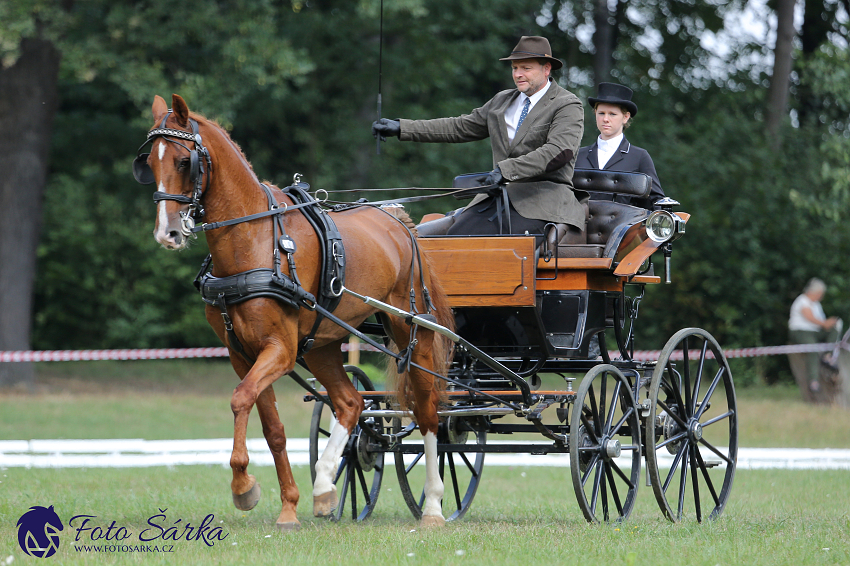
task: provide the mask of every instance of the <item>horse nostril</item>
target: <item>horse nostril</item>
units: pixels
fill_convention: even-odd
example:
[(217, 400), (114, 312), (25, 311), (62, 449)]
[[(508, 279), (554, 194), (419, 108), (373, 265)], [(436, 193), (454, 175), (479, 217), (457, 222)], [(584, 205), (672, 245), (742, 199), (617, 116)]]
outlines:
[(181, 234), (178, 230), (173, 230), (169, 232), (169, 237), (174, 241), (178, 243), (180, 242), (181, 238)]

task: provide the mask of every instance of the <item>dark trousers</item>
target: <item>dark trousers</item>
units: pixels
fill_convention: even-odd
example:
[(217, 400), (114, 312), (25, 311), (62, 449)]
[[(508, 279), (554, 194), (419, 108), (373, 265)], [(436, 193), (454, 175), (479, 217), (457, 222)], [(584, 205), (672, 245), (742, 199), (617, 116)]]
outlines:
[(506, 234), (527, 234), (538, 236), (538, 245), (542, 240), (547, 220), (529, 219), (522, 216), (516, 211), (513, 205), (509, 203), (510, 231), (508, 227), (508, 223), (501, 197), (495, 198), (491, 196), (471, 207), (465, 209), (457, 214), (454, 223), (446, 233), (450, 235), (483, 235)]
[[(805, 344), (832, 343), (838, 341), (838, 331), (836, 327), (830, 330), (811, 331), (799, 330), (789, 330), (789, 341), (793, 344)], [(823, 353), (812, 352), (805, 354), (809, 387), (811, 388), (813, 382), (818, 382), (820, 373), (820, 359)]]

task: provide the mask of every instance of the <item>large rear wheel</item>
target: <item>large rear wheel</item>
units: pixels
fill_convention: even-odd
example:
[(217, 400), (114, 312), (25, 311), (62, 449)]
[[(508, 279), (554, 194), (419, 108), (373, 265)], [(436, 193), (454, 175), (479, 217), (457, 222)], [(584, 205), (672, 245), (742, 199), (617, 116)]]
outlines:
[(645, 434), (647, 474), (662, 513), (671, 521), (678, 522), (690, 516), (699, 522), (719, 516), (725, 507), (733, 482), (737, 462), (738, 434), (736, 396), (729, 366), (720, 346), (710, 334), (698, 328), (685, 328), (671, 337), (662, 351), (651, 380), (648, 396), (649, 408)]

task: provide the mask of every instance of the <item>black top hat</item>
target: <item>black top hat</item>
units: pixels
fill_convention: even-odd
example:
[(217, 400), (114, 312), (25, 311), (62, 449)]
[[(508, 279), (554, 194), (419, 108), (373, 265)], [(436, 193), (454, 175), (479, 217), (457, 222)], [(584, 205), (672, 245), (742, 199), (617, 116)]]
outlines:
[(552, 56), (552, 52), (549, 42), (546, 38), (539, 36), (522, 36), (520, 40), (510, 55), (499, 60), (545, 59), (552, 64), (552, 70), (560, 69), (563, 65), (562, 61)]
[(593, 108), (599, 103), (605, 103), (618, 105), (627, 109), (632, 116), (636, 116), (638, 110), (637, 106), (631, 99), (633, 92), (630, 88), (618, 84), (602, 82), (598, 86), (598, 92), (597, 97), (589, 97), (588, 100)]

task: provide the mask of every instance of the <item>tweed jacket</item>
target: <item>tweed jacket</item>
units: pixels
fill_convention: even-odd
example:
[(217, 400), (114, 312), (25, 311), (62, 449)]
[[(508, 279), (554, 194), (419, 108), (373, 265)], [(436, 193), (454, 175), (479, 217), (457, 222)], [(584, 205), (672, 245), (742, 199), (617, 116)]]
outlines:
[[(483, 106), (463, 116), (428, 120), (400, 120), (400, 140), (407, 141), (459, 143), (491, 138), (493, 165), (499, 167), (503, 177), (507, 182), (507, 194), (516, 211), (523, 217), (573, 225), (583, 230), (586, 223), (584, 208), (579, 201), (588, 199), (588, 195), (582, 191), (574, 192), (572, 181), (574, 163), (583, 132), (583, 110), (581, 101), (573, 94), (552, 81), (546, 93), (530, 111), (512, 141), (508, 139), (505, 111), (521, 93), (515, 89), (501, 91)], [(486, 195), (477, 195), (470, 206), (484, 199)]]
[[(648, 152), (642, 148), (632, 145), (624, 136), (618, 148), (605, 165), (604, 170), (623, 172), (638, 172), (646, 174), (651, 177), (652, 181), (651, 193), (647, 199), (641, 199), (624, 196), (616, 196), (616, 201), (651, 209), (654, 202), (665, 196), (652, 160)], [(598, 169), (598, 145), (596, 141), (591, 145), (580, 148), (575, 165), (576, 168), (585, 169)], [(612, 195), (592, 194), (591, 197), (595, 200), (612, 200)]]

